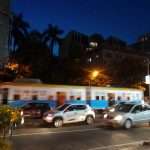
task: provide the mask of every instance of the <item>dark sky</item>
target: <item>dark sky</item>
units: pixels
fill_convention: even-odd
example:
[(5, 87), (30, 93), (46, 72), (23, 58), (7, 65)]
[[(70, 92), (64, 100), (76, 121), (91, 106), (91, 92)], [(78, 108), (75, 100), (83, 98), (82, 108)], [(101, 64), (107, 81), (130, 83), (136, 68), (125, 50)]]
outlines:
[(150, 0), (14, 0), (14, 10), (18, 13), (22, 12), (25, 20), (30, 24), (32, 28), (39, 30), (41, 32), (46, 29), (48, 24), (57, 25), (59, 28), (64, 30), (64, 33), (62, 37), (66, 35), (69, 31), (73, 29), (84, 34), (89, 35), (93, 33), (99, 33), (106, 38), (111, 35), (119, 38), (125, 41), (129, 44), (133, 43), (137, 41), (137, 37), (146, 33), (150, 32)]

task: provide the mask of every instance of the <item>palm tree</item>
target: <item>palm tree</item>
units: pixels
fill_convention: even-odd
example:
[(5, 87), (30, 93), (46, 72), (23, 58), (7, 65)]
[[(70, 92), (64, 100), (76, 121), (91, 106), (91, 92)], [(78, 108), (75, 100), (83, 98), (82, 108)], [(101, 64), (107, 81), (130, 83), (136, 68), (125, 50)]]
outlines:
[(11, 37), (13, 40), (13, 50), (16, 50), (16, 46), (19, 46), (20, 45), (22, 41), (28, 33), (28, 28), (30, 28), (30, 25), (26, 22), (23, 20), (23, 16), (22, 13), (18, 15), (17, 16), (14, 12), (12, 19), (12, 30), (11, 28), (12, 37)]
[(52, 26), (52, 24), (48, 24), (48, 28), (43, 32), (44, 41), (47, 42), (49, 41), (50, 45), (49, 43), (50, 51), (51, 56), (53, 56), (53, 52), (54, 46), (55, 44), (59, 44), (60, 45), (61, 44), (61, 40), (58, 36), (62, 34), (63, 33), (65, 32), (57, 27), (59, 26)]

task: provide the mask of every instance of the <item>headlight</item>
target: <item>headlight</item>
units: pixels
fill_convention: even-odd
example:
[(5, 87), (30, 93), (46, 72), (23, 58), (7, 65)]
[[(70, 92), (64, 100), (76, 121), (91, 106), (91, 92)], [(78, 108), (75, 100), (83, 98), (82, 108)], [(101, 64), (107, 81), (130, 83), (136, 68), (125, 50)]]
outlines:
[(115, 108), (113, 108), (108, 111), (113, 112), (115, 111)]
[(113, 119), (118, 121), (122, 120), (123, 117), (120, 115), (118, 116), (117, 116)]
[(105, 114), (104, 117), (105, 120), (107, 118), (107, 114)]

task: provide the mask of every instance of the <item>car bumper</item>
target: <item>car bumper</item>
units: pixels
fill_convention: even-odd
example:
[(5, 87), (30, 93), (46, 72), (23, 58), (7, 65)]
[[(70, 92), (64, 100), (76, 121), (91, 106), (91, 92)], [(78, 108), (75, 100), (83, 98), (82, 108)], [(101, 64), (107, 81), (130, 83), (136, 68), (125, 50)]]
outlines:
[(47, 123), (52, 123), (53, 122), (53, 118), (51, 117), (43, 117), (43, 121)]
[(110, 126), (116, 127), (120, 127), (124, 125), (123, 124), (122, 121), (118, 121), (113, 119), (104, 119), (104, 124)]

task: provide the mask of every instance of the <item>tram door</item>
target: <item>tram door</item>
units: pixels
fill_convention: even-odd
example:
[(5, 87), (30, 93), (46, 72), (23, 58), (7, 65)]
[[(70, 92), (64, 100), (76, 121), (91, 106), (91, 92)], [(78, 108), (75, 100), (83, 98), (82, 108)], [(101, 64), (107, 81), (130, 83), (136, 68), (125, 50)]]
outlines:
[(108, 105), (111, 106), (115, 104), (115, 93), (108, 93)]
[(57, 106), (59, 106), (66, 103), (67, 95), (67, 93), (65, 92), (57, 92)]
[(8, 96), (8, 88), (4, 88), (3, 90), (2, 88), (2, 96), (3, 94), (2, 98), (3, 98), (2, 102), (3, 104), (7, 104)]

